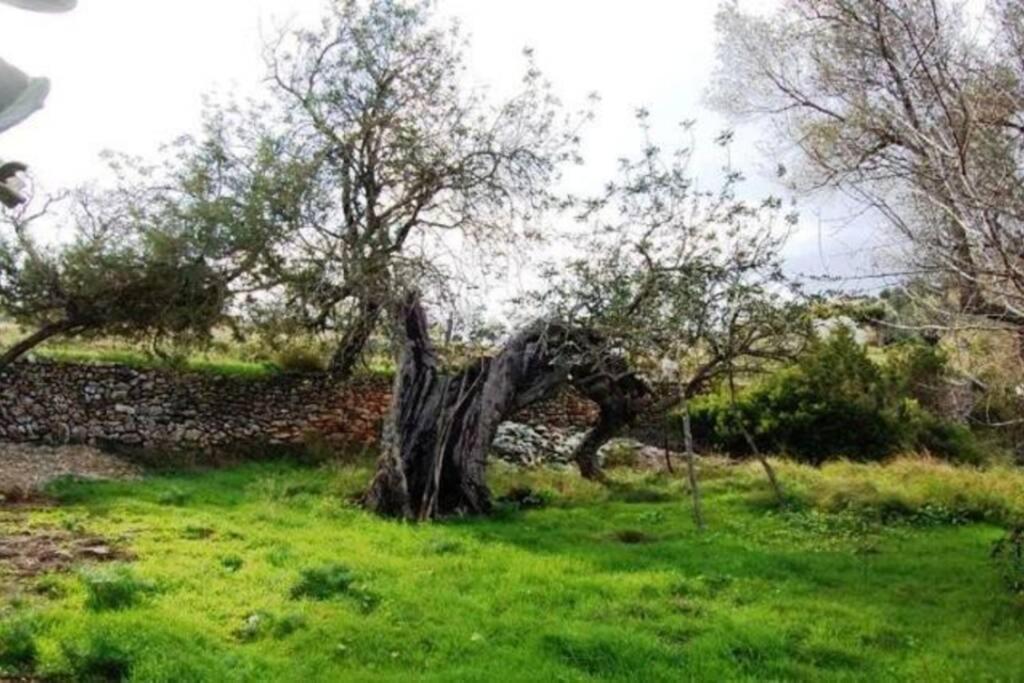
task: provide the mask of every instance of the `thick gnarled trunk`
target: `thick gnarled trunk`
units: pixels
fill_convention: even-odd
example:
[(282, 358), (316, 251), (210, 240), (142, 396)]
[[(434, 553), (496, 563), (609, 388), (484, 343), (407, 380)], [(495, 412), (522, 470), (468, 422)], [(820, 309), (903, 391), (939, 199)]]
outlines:
[(491, 496), (485, 480), (487, 453), (500, 423), (528, 405), (552, 396), (558, 388), (569, 382), (601, 406), (601, 420), (580, 449), (578, 460), (585, 475), (598, 476), (596, 450), (634, 417), (638, 403), (646, 393), (646, 386), (624, 367), (622, 360), (608, 356), (595, 336), (585, 331), (547, 322), (537, 322), (517, 333), (496, 356), (478, 360), (457, 374), (444, 373), (429, 339), (426, 317), (417, 297), (409, 296), (400, 313), (400, 327), (404, 340), (383, 454), (364, 501), (368, 508), (386, 516), (423, 520), (455, 514), (484, 514), (491, 509)]

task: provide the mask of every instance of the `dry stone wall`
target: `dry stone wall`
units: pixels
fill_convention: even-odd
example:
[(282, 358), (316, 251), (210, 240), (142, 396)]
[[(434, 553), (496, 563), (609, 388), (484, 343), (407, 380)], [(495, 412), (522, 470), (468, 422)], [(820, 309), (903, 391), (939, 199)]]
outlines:
[(15, 442), (80, 443), (127, 446), (145, 449), (174, 449), (207, 451), (236, 448), (248, 444), (299, 445), (313, 438), (368, 445), (376, 443), (389, 400), (390, 388), (388, 381), (364, 382), (341, 387), (320, 375), (284, 375), (255, 379), (110, 366), (36, 362), (20, 363), (0, 373), (0, 440)]
[[(290, 374), (254, 379), (104, 365), (82, 365), (39, 361), (18, 363), (0, 372), (0, 441), (19, 443), (76, 443), (159, 451), (242, 452), (248, 445), (297, 446), (318, 442), (342, 445), (376, 446), (390, 402), (391, 386), (387, 379), (366, 380), (340, 386), (323, 375)], [(517, 422), (554, 427), (584, 429), (596, 420), (596, 406), (568, 389), (549, 401), (536, 405), (513, 418)]]

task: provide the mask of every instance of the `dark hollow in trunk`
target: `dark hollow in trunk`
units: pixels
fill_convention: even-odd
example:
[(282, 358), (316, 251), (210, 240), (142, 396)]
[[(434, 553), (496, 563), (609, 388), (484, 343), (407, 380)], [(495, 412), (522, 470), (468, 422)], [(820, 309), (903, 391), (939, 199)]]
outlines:
[(491, 497), (485, 479), (487, 453), (500, 423), (526, 406), (552, 396), (562, 385), (571, 384), (600, 406), (600, 419), (576, 453), (583, 476), (600, 477), (597, 450), (635, 417), (641, 401), (649, 394), (647, 388), (593, 332), (548, 321), (537, 321), (518, 332), (496, 356), (479, 359), (458, 373), (445, 373), (429, 339), (426, 316), (417, 296), (410, 294), (399, 311), (399, 327), (404, 337), (390, 416), (378, 469), (364, 497), (365, 506), (384, 516), (423, 520), (455, 514), (486, 514), (491, 508)]

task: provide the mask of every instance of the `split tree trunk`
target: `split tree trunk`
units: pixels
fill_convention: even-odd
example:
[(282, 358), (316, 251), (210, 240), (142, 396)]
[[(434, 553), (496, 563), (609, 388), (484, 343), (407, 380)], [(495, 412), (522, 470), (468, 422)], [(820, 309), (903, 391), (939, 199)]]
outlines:
[(487, 453), (500, 423), (526, 406), (552, 396), (559, 387), (571, 383), (600, 406), (600, 421), (582, 443), (576, 457), (585, 476), (600, 476), (595, 452), (636, 414), (636, 406), (648, 390), (621, 362), (605, 353), (600, 339), (588, 331), (540, 321), (523, 329), (494, 357), (479, 359), (458, 373), (444, 373), (429, 338), (426, 316), (416, 294), (408, 296), (399, 313), (399, 328), (404, 338), (390, 415), (378, 470), (364, 497), (365, 506), (385, 516), (422, 520), (454, 514), (486, 514), (491, 508), (491, 496), (485, 480)]

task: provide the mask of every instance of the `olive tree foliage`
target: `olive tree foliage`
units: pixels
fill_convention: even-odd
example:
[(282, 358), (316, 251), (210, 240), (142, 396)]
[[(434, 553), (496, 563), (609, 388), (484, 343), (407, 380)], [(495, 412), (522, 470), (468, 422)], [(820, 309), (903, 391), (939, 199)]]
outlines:
[[(744, 174), (726, 166), (718, 187), (702, 187), (691, 172), (692, 146), (668, 152), (651, 143), (647, 134), (645, 148), (637, 158), (620, 160), (618, 175), (599, 196), (581, 201), (579, 219), (586, 233), (581, 251), (567, 262), (550, 263), (545, 274), (551, 287), (532, 296), (560, 318), (598, 330), (650, 376), (660, 376), (675, 387), (672, 397), (690, 398), (731, 372), (739, 374), (754, 372), (766, 362), (791, 356), (801, 335), (802, 310), (797, 286), (783, 273), (782, 250), (798, 217), (776, 196), (752, 202), (739, 194)], [(724, 133), (715, 142), (725, 148), (732, 135)], [(639, 112), (645, 134), (647, 112)]]
[[(81, 190), (27, 203), (2, 215), (0, 222), (0, 311), (33, 332), (0, 355), (0, 370), (54, 336), (114, 335), (157, 342), (193, 342), (203, 340), (225, 316), (232, 276), (222, 268), (223, 253), (190, 239), (188, 234), (163, 221), (158, 228), (132, 211), (133, 204), (125, 202), (114, 193), (97, 193)], [(40, 239), (40, 234), (64, 233), (64, 239)]]
[[(437, 18), (433, 2), (332, 0), (321, 24), (313, 29), (283, 30), (266, 46), (267, 89), (255, 107), (218, 106), (211, 109), (201, 151), (211, 176), (221, 172), (222, 159), (236, 160), (224, 174), (257, 180), (248, 161), (268, 145), (275, 149), (277, 182), (283, 183), (286, 195), (278, 206), (288, 208), (277, 225), (264, 225), (269, 234), (254, 278), (276, 296), (262, 299), (267, 316), (338, 338), (331, 370), (347, 377), (388, 308), (408, 288), (437, 292), (451, 276), (459, 254), (484, 253), (477, 263), (493, 262), (495, 254), (536, 235), (522, 227), (558, 201), (551, 191), (562, 165), (577, 161), (577, 129), (588, 117), (585, 112), (567, 113), (526, 52), (526, 73), (515, 94), (499, 100), (471, 83), (465, 63), (465, 42), (458, 28)], [(227, 230), (240, 217), (230, 212), (221, 217)], [(247, 208), (247, 199), (234, 197), (231, 202)]]
[(790, 177), (795, 187), (808, 191), (826, 188), (843, 191), (891, 225), (903, 239), (906, 270), (951, 297), (940, 321), (950, 325), (959, 314), (1020, 329), (1024, 322), (1024, 10), (1016, 0), (991, 0), (982, 16), (970, 11), (977, 6), (951, 0), (786, 0), (775, 14), (763, 15), (743, 11), (736, 2), (725, 2), (718, 16), (720, 63), (711, 92), (711, 103), (733, 115), (768, 120), (796, 162), (797, 172)]
[[(661, 382), (661, 397), (652, 411), (681, 408), (697, 521), (701, 523), (687, 404), (691, 398), (715, 383), (734, 382), (737, 375), (748, 376), (796, 354), (808, 333), (798, 288), (782, 271), (782, 249), (798, 217), (776, 196), (751, 202), (738, 193), (744, 176), (726, 165), (718, 187), (702, 187), (691, 172), (692, 146), (668, 152), (649, 142), (646, 110), (638, 113), (647, 143), (638, 158), (621, 160), (618, 176), (600, 196), (583, 201), (579, 220), (588, 227), (582, 252), (566, 264), (556, 263), (547, 272), (552, 288), (535, 296), (557, 316), (594, 331), (611, 342), (630, 363)], [(715, 142), (727, 148), (732, 135), (724, 132)], [(777, 491), (777, 482), (767, 461), (762, 461)]]

